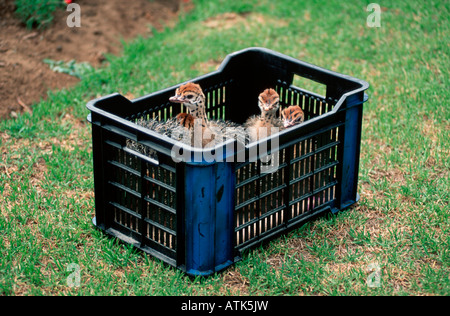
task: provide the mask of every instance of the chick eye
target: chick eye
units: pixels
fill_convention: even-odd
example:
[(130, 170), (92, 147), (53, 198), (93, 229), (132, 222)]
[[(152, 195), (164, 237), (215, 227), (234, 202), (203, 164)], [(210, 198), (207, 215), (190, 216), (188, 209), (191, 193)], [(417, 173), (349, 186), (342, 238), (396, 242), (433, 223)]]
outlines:
[(187, 99), (191, 99), (195, 96), (192, 95), (189, 95), (188, 94)]

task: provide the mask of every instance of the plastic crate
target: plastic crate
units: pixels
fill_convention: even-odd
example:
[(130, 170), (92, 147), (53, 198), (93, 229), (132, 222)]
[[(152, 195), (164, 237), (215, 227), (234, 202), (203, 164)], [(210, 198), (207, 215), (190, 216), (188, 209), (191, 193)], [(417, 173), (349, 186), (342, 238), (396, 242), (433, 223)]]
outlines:
[[(217, 71), (189, 80), (200, 84), (206, 96), (208, 117), (242, 123), (250, 116), (258, 112), (257, 99), (260, 92), (272, 86), (279, 93), (281, 108), (297, 103), (305, 111), (305, 122), (301, 124), (244, 147), (231, 140), (208, 149), (199, 149), (182, 145), (185, 160), (173, 159), (175, 141), (135, 124), (136, 120), (144, 118), (170, 118), (181, 112), (181, 106), (168, 101), (179, 85), (133, 100), (114, 94), (91, 101), (87, 106), (91, 113), (88, 118), (92, 126), (96, 216), (93, 221), (98, 228), (192, 275), (208, 275), (221, 270), (239, 260), (241, 252), (286, 232), (323, 213), (340, 211), (355, 203), (359, 198), (357, 190), (363, 104), (367, 99), (365, 92), (369, 85), (364, 81), (315, 66), (264, 48), (249, 48), (227, 56)], [(294, 77), (301, 77), (323, 84), (326, 88), (326, 95), (322, 96), (293, 85)], [(127, 147), (130, 140), (151, 149), (153, 155), (144, 155)], [(272, 161), (272, 172), (267, 172), (264, 160), (270, 154)], [(216, 160), (210, 161), (202, 158), (216, 154)]]

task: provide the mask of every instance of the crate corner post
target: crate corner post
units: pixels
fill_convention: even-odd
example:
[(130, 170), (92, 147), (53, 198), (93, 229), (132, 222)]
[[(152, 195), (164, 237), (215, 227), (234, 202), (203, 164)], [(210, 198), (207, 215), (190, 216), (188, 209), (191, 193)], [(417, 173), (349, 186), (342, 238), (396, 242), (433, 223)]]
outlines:
[(346, 102), (345, 121), (345, 126), (343, 138), (344, 148), (342, 158), (342, 174), (340, 202), (340, 209), (342, 210), (348, 208), (359, 200), (359, 195), (357, 192), (358, 178), (360, 159), (361, 138), (363, 113), (363, 103), (367, 101), (368, 97), (365, 93), (360, 93), (348, 97)]
[(185, 221), (184, 225), (186, 238), (185, 243), (185, 265), (187, 274), (194, 275), (210, 275), (224, 269), (234, 263), (233, 256), (233, 235), (234, 231), (233, 220), (233, 197), (234, 191), (233, 164), (224, 162), (216, 162), (212, 163), (186, 163), (184, 175), (185, 179), (185, 200), (184, 211)]

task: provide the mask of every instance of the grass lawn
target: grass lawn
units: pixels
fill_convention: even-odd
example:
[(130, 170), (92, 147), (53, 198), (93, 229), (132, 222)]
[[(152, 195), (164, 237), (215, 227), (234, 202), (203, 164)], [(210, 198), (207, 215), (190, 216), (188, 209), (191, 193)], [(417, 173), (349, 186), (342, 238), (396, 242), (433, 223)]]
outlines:
[[(48, 93), (48, 98), (33, 106), (33, 113), (0, 122), (0, 295), (321, 295), (450, 295), (450, 229), (449, 208), (450, 130), (449, 75), (450, 62), (449, 25), (450, 1), (411, 2), (407, 1), (381, 1), (381, 27), (367, 27), (367, 1), (308, 1), (278, 0), (214, 1), (196, 0), (194, 10), (181, 18), (175, 27), (155, 34), (150, 38), (139, 38), (126, 44), (121, 56), (108, 56), (108, 66), (90, 71), (75, 88)], [(91, 222), (94, 212), (91, 128), (86, 119), (88, 112), (85, 106), (90, 99), (116, 92), (132, 97), (139, 97), (214, 70), (227, 54), (251, 46), (266, 47), (320, 66), (366, 80), (370, 83), (369, 100), (364, 106), (364, 114), (359, 184), (360, 202), (347, 211), (317, 219), (266, 246), (246, 253), (242, 260), (224, 272), (207, 278), (191, 278), (153, 258), (108, 238), (94, 228)], [(80, 286), (68, 287), (74, 277), (78, 270)]]

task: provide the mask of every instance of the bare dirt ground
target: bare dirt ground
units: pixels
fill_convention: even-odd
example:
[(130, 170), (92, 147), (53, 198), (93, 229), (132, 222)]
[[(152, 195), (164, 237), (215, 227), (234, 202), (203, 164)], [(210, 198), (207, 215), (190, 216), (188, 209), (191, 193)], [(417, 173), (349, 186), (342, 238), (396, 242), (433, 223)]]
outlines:
[(76, 84), (79, 79), (65, 74), (53, 72), (47, 64), (42, 61), (46, 59), (82, 62), (88, 62), (94, 66), (100, 66), (104, 60), (104, 55), (108, 53), (115, 54), (119, 53), (121, 49), (120, 39), (129, 40), (138, 35), (147, 36), (151, 35), (151, 26), (158, 30), (171, 25), (177, 20), (179, 11), (187, 7), (180, 4), (187, 0), (140, 0), (126, 1), (120, 0), (98, 1), (80, 0), (74, 1), (81, 6), (81, 27), (68, 28), (66, 21), (70, 13), (62, 9), (57, 11), (51, 25), (44, 29), (27, 29), (14, 14), (15, 9), (14, 0), (0, 0), (0, 119), (4, 119), (14, 115), (19, 112), (30, 111), (32, 104), (45, 97), (48, 90), (60, 89)]

